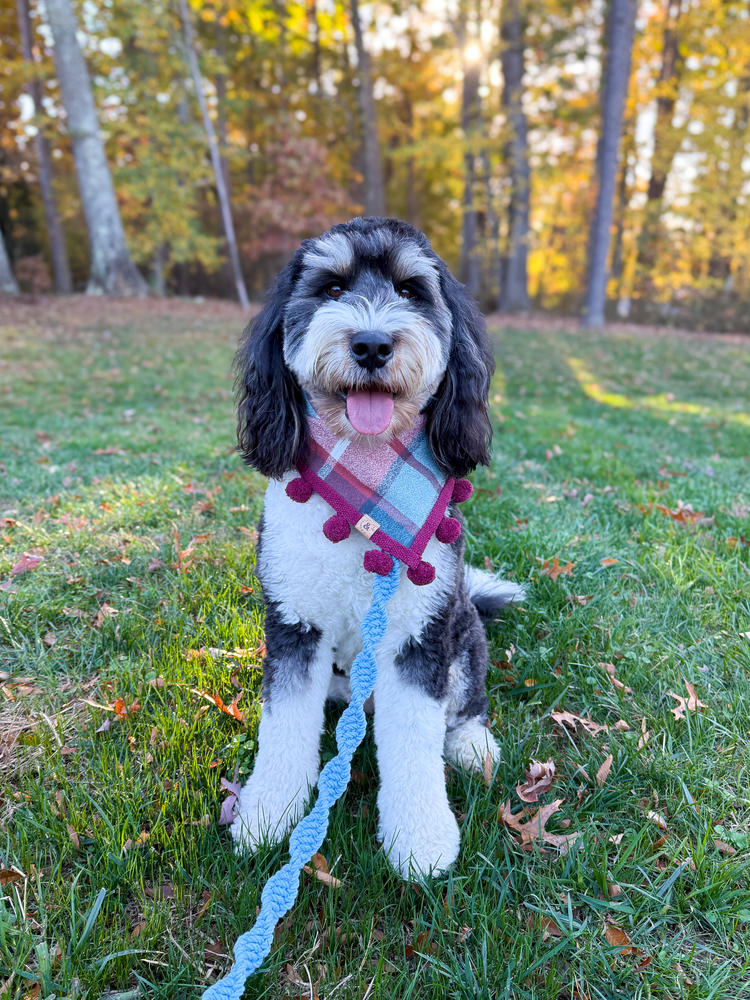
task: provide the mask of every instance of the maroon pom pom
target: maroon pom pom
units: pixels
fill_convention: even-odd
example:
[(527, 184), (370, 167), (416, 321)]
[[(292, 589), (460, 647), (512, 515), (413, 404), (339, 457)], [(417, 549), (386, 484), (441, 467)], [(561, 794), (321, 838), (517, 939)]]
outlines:
[(414, 584), (418, 586), (429, 584), (435, 579), (435, 570), (434, 566), (422, 560), (417, 567), (408, 569), (407, 574), (408, 579)]
[(461, 503), (467, 500), (472, 495), (473, 487), (470, 481), (465, 479), (458, 479), (454, 484), (452, 495), (452, 500), (457, 503)]
[(347, 538), (350, 533), (350, 526), (343, 516), (336, 514), (329, 518), (325, 523), (323, 527), (323, 532), (328, 539), (333, 542), (339, 542)]
[(461, 525), (459, 520), (452, 517), (446, 516), (441, 521), (436, 531), (436, 538), (442, 543), (449, 544), (455, 541), (460, 536), (461, 530)]
[(363, 563), (365, 570), (383, 576), (387, 576), (393, 568), (393, 558), (385, 552), (378, 549), (372, 549), (365, 552)]
[(312, 487), (303, 478), (299, 477), (290, 481), (286, 487), (286, 492), (290, 499), (296, 502), (303, 503), (307, 502), (312, 495), (313, 491)]

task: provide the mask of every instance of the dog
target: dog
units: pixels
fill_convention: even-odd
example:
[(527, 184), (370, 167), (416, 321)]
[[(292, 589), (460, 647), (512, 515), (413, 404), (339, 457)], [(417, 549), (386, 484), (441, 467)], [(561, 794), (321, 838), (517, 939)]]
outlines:
[[(244, 333), (236, 358), (239, 447), (245, 462), (269, 478), (258, 537), (257, 571), (267, 606), (262, 708), (254, 770), (241, 791), (232, 834), (236, 849), (253, 851), (262, 843), (278, 842), (303, 814), (319, 772), (319, 748), (326, 698), (347, 699), (349, 668), (360, 647), (359, 626), (371, 600), (372, 576), (362, 568), (369, 541), (356, 533), (343, 544), (332, 545), (321, 530), (332, 510), (318, 494), (301, 506), (285, 493), (305, 444), (308, 403), (339, 438), (382, 442), (407, 430), (422, 413), (434, 460), (448, 476), (461, 477), (489, 461), (491, 437), (487, 395), (494, 362), (480, 311), (421, 232), (405, 222), (388, 218), (355, 218), (303, 243), (277, 279), (265, 305)], [(446, 792), (444, 761), (480, 771), (488, 755), (496, 762), (499, 748), (486, 724), (488, 647), (483, 622), (523, 595), (521, 587), (465, 565), (462, 537), (450, 544), (430, 540), (424, 554), (436, 568), (433, 582), (419, 587), (403, 577), (388, 607), (389, 628), (377, 654), (378, 674), (374, 692), (374, 732), (380, 781), (378, 796), (379, 836), (391, 865), (403, 878), (444, 873), (457, 858), (461, 835)], [(371, 411), (352, 404), (364, 395), (381, 403)]]

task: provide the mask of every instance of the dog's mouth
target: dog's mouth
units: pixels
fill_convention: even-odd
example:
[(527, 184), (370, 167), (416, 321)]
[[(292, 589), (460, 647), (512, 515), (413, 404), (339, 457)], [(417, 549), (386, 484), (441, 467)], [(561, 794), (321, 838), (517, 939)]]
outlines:
[(381, 389), (352, 389), (345, 393), (346, 414), (351, 425), (360, 435), (373, 436), (384, 433), (390, 426), (394, 412), (394, 399), (393, 394)]

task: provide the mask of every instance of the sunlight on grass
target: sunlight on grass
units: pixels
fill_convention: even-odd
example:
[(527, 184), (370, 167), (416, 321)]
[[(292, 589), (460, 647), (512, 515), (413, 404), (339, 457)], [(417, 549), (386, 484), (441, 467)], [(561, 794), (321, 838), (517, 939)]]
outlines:
[(679, 401), (664, 393), (646, 396), (634, 399), (620, 393), (608, 391), (600, 384), (582, 359), (568, 356), (566, 360), (581, 387), (589, 398), (611, 407), (627, 409), (640, 408), (671, 413), (680, 413), (727, 420), (750, 428), (750, 414), (722, 409), (694, 403)]
[[(493, 463), (473, 476), (476, 489), (465, 510), (468, 557), (528, 585), (528, 600), (490, 628), (490, 722), (503, 754), (490, 783), (449, 768), (449, 795), (462, 827), (462, 854), (449, 880), (406, 887), (391, 873), (377, 840), (377, 764), (371, 735), (356, 756), (356, 780), (335, 809), (323, 851), (341, 886), (335, 890), (304, 876), (298, 902), (277, 930), (273, 953), (246, 995), (271, 1000), (308, 1000), (307, 973), (320, 1000), (417, 997), (421, 1000), (581, 1000), (585, 997), (676, 997), (739, 1000), (750, 976), (750, 548), (747, 433), (737, 422), (750, 378), (748, 356), (720, 342), (670, 340), (502, 330), (491, 404), (496, 427)], [(227, 965), (232, 943), (253, 921), (261, 888), (286, 857), (284, 846), (239, 861), (218, 821), (226, 778), (250, 773), (255, 755), (263, 654), (263, 609), (255, 569), (255, 533), (265, 483), (235, 453), (229, 363), (244, 317), (180, 302), (154, 316), (151, 304), (60, 304), (26, 343), (19, 326), (0, 330), (3, 453), (0, 459), (0, 637), (0, 867), (11, 872), (0, 891), (0, 983), (9, 999), (195, 1000)], [(554, 783), (530, 811), (561, 801), (546, 827), (553, 836), (580, 835), (567, 853), (536, 841), (524, 845), (501, 817), (504, 802), (516, 814), (524, 806), (516, 791), (532, 759), (555, 762)], [(705, 707), (673, 715), (688, 681)], [(328, 710), (321, 757), (331, 757), (337, 708)], [(616, 371), (624, 389), (608, 393), (591, 371)], [(614, 927), (630, 941), (628, 953), (611, 942)], [(686, 398), (706, 400), (697, 411), (674, 408)], [(12, 575), (26, 553), (32, 567)], [(555, 721), (560, 712), (589, 724)], [(688, 504), (696, 517), (673, 519)]]

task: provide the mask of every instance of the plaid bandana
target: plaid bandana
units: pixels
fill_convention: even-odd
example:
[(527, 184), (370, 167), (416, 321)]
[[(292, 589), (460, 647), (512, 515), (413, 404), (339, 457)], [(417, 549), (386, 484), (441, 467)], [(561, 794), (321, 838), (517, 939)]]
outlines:
[(315, 491), (329, 504), (335, 513), (324, 523), (323, 532), (333, 542), (344, 541), (353, 527), (378, 547), (365, 552), (364, 565), (368, 571), (386, 575), (391, 571), (394, 557), (407, 564), (407, 577), (417, 585), (430, 583), (435, 577), (435, 567), (422, 560), (422, 554), (433, 535), (446, 544), (455, 541), (461, 532), (460, 521), (447, 515), (448, 503), (466, 500), (473, 490), (469, 481), (449, 478), (439, 469), (429, 446), (423, 415), (403, 437), (377, 444), (363, 444), (334, 436), (322, 418), (308, 405), (308, 437), (306, 449), (297, 467), (301, 477), (288, 483), (287, 493), (294, 501), (305, 502)]

